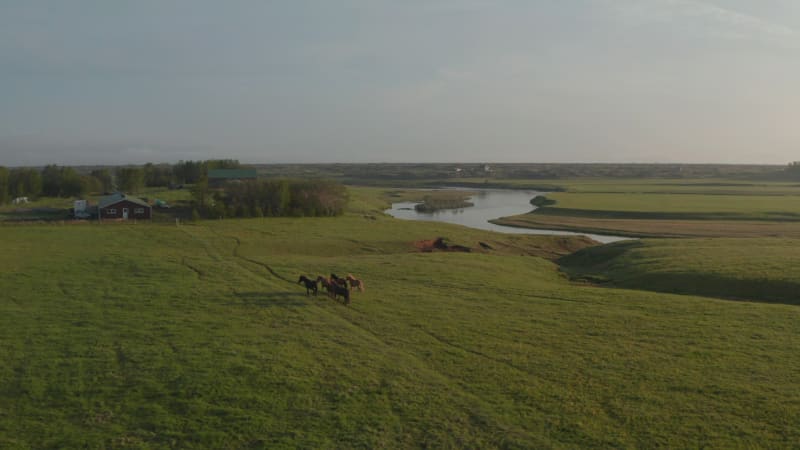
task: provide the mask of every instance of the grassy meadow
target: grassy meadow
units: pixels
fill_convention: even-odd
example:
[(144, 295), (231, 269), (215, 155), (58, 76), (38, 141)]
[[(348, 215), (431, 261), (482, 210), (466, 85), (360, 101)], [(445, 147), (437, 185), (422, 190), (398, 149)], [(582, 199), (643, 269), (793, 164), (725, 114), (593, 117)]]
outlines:
[(800, 248), (800, 239), (758, 238), (742, 239), (720, 238), (716, 239), (650, 239), (638, 241), (627, 241), (585, 249), (561, 258), (558, 263), (574, 277), (584, 278), (596, 283), (607, 283), (620, 287), (676, 293), (715, 296), (735, 299), (800, 305)]
[(719, 178), (652, 178), (588, 177), (579, 178), (536, 179), (536, 183), (523, 179), (494, 179), (490, 181), (479, 179), (460, 179), (452, 182), (451, 185), (460, 185), (461, 180), (466, 185), (478, 186), (482, 183), (489, 183), (499, 187), (536, 190), (537, 185), (547, 191), (575, 193), (608, 194), (618, 193), (662, 194), (735, 195), (800, 195), (800, 184), (796, 181), (775, 181)]
[(605, 215), (609, 216), (638, 217), (649, 218), (648, 214), (654, 216), (695, 218), (788, 219), (800, 219), (800, 195), (759, 195), (700, 194), (618, 193), (562, 193), (550, 193), (547, 197), (556, 201), (556, 206), (549, 207), (556, 214), (579, 210), (581, 214), (589, 215), (593, 213), (598, 216)]
[(659, 179), (645, 180), (578, 179), (561, 181), (562, 191), (549, 193), (547, 197), (555, 201), (554, 205), (539, 208), (535, 212), (496, 219), (495, 223), (520, 227), (553, 229), (641, 237), (777, 237), (800, 238), (800, 184), (789, 182), (747, 182), (739, 180), (711, 179)]
[[(186, 224), (45, 224), (0, 226), (0, 448), (360, 448), (791, 447), (800, 441), (800, 311), (788, 302), (739, 301), (655, 292), (621, 282), (613, 287), (571, 281), (555, 261), (592, 244), (581, 238), (499, 234), (430, 222), (399, 221), (379, 214), (387, 200), (381, 189), (365, 188), (351, 191), (351, 212), (344, 217), (221, 220)], [(769, 255), (791, 264), (796, 241), (761, 241), (732, 255), (725, 241), (714, 260), (662, 258), (660, 268), (693, 260), (697, 267), (726, 274), (764, 271), (768, 283), (792, 280), (794, 269), (774, 264)], [(365, 282), (366, 292), (354, 292), (349, 307), (323, 296), (308, 297), (297, 276), (333, 273), (353, 273)], [(438, 237), (475, 249), (470, 253), (418, 253), (413, 241)], [(620, 252), (633, 265), (660, 253), (684, 253), (647, 241), (645, 256)], [(742, 262), (758, 248), (762, 257)]]

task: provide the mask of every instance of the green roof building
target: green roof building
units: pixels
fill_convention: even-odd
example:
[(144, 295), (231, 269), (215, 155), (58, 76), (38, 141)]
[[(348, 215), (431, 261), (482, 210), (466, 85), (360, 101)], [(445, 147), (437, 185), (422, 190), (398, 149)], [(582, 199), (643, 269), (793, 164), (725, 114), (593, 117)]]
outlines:
[(257, 173), (256, 169), (213, 169), (208, 171), (208, 177), (209, 181), (216, 180), (242, 180), (257, 179)]

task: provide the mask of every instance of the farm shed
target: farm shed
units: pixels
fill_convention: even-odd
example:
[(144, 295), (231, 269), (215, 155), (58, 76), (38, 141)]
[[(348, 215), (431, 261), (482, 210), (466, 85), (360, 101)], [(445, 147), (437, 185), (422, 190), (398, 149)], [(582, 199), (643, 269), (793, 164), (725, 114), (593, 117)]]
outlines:
[(152, 208), (149, 204), (142, 200), (122, 193), (117, 193), (100, 199), (98, 203), (98, 218), (101, 219), (152, 219)]

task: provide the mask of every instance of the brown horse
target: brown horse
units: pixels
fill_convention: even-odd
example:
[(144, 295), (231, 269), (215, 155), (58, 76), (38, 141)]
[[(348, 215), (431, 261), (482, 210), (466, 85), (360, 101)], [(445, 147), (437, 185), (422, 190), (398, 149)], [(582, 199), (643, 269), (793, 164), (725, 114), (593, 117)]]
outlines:
[(320, 283), (322, 287), (327, 292), (329, 296), (332, 296), (333, 289), (331, 288), (335, 285), (329, 279), (321, 275), (319, 276), (318, 276), (316, 281)]
[(363, 280), (355, 278), (352, 274), (348, 274), (345, 279), (349, 282), (351, 290), (352, 289), (357, 289), (361, 292), (364, 292), (365, 288), (365, 286)]
[(344, 298), (345, 304), (350, 304), (350, 293), (346, 286), (342, 286), (335, 281), (331, 279), (326, 278), (320, 275), (317, 279), (326, 290), (331, 298), (335, 299), (340, 295)]
[(330, 281), (334, 282), (340, 286), (347, 287), (347, 281), (345, 278), (341, 278), (336, 275), (332, 273), (331, 273), (330, 277)]

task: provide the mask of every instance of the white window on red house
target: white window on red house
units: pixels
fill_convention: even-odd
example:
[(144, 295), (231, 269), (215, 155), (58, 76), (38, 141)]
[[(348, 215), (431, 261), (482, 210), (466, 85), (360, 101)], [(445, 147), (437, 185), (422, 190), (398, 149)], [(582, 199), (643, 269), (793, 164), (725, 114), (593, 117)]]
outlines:
[(144, 214), (144, 208), (135, 208), (134, 213), (137, 214)]
[(110, 209), (106, 209), (106, 213), (111, 215), (115, 215), (117, 211), (115, 211), (117, 210), (112, 208)]

